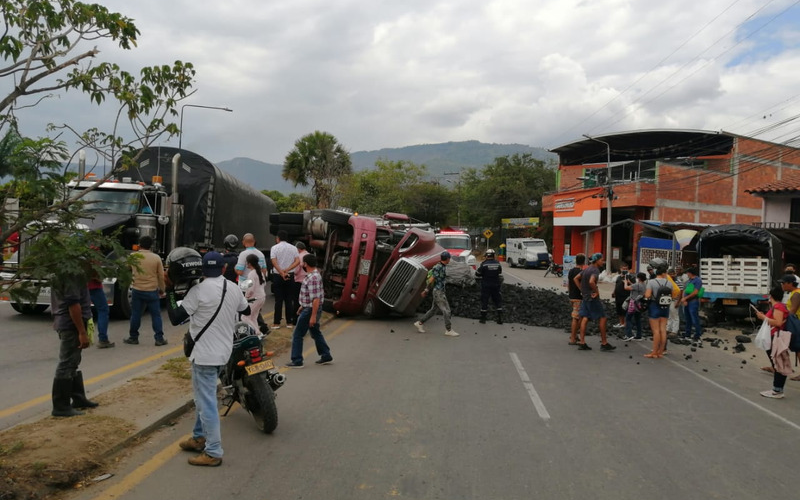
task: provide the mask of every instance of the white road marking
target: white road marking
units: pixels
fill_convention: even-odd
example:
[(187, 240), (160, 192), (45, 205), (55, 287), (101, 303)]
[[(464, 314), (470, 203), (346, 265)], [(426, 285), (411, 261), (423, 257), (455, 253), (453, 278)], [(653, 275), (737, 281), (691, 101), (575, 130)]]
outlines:
[(710, 384), (718, 388), (774, 418), (797, 430), (800, 430), (800, 425), (797, 424), (750, 400), (730, 389), (683, 365), (673, 360), (667, 360), (682, 369), (696, 376)]
[(538, 414), (543, 420), (548, 421), (550, 416), (543, 402), (534, 387), (529, 377), (521, 363), (516, 353), (509, 353), (512, 360), (516, 368), (524, 386), (528, 393)]

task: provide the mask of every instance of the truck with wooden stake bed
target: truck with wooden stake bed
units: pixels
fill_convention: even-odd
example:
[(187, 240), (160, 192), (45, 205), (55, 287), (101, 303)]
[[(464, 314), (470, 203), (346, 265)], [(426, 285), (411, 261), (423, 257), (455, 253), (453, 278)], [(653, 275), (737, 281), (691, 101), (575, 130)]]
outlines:
[[(198, 154), (169, 147), (151, 147), (140, 155), (136, 166), (100, 184), (90, 175), (85, 175), (82, 165), (77, 178), (66, 186), (72, 192), (94, 188), (84, 196), (86, 215), (80, 222), (85, 229), (111, 234), (118, 229), (122, 246), (129, 251), (137, 250), (140, 236), (148, 235), (154, 239), (152, 251), (164, 259), (175, 247), (208, 248), (221, 248), (224, 237), (229, 234), (253, 233), (259, 246), (269, 247), (275, 241), (269, 230), (269, 217), (276, 209), (275, 203), (268, 197), (226, 173)], [(115, 278), (108, 278), (102, 283), (113, 315), (123, 318), (130, 317), (130, 284), (121, 282)], [(50, 290), (46, 283), (40, 283), (39, 295), (34, 303), (15, 303), (9, 294), (0, 295), (0, 301), (9, 302), (16, 311), (23, 313), (43, 312), (50, 304)], [(26, 279), (16, 274), (15, 266), (25, 258), (25, 237), (19, 248), (4, 264), (0, 278), (5, 281)]]

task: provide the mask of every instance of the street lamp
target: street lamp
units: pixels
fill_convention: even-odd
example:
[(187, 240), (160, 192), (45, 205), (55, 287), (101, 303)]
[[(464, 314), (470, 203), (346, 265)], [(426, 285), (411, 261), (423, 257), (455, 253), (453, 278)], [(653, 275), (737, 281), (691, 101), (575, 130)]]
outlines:
[(233, 110), (229, 108), (225, 107), (210, 106), (187, 104), (183, 104), (181, 107), (180, 117), (179, 136), (179, 143), (178, 147), (179, 151), (182, 150), (182, 143), (183, 121), (183, 115), (185, 107), (191, 107), (209, 109), (214, 109), (228, 112), (232, 112)]
[(612, 258), (611, 254), (612, 212), (612, 200), (614, 196), (611, 181), (612, 183), (611, 170), (611, 151), (609, 143), (599, 139), (583, 134), (583, 136), (591, 140), (604, 144), (607, 149), (607, 177), (606, 184), (607, 214), (606, 229), (607, 233), (606, 238), (606, 254), (605, 256), (608, 263), (607, 271), (610, 275), (611, 271), (611, 266)]

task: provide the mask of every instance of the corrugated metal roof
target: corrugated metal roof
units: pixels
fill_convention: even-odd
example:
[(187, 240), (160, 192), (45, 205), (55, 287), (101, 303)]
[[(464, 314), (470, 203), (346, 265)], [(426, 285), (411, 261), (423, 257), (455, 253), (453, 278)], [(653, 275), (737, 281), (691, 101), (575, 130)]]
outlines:
[(753, 194), (782, 194), (800, 191), (800, 173), (786, 175), (786, 178), (768, 183), (749, 189), (745, 189), (745, 192)]

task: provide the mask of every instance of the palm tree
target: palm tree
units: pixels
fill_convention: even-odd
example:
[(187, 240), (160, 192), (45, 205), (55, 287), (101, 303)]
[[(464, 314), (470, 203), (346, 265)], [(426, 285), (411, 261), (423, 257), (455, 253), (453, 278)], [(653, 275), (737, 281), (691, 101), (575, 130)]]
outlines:
[(294, 186), (301, 185), (306, 186), (311, 185), (313, 195), (318, 208), (330, 208), (334, 201), (334, 190), (341, 178), (352, 173), (352, 166), (349, 154), (333, 135), (326, 132), (316, 131), (304, 136), (295, 142), (294, 149), (288, 153), (285, 159), (282, 175), (284, 179), (293, 182)]

